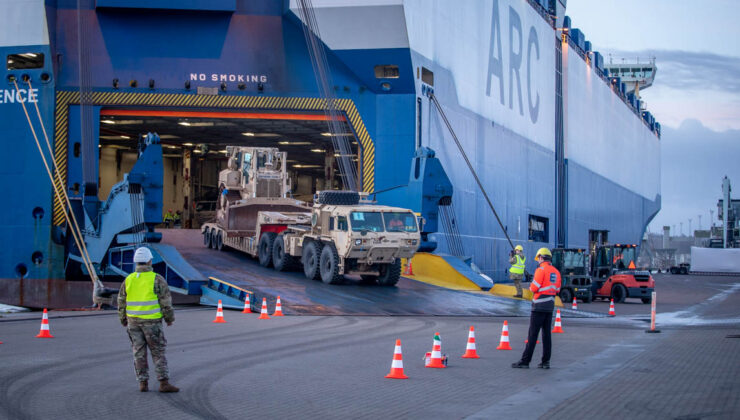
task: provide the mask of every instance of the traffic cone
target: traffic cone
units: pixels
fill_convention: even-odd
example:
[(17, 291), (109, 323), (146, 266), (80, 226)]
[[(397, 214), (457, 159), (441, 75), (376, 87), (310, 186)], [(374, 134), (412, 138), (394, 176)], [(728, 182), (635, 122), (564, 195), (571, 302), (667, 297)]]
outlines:
[(578, 310), (577, 301), (575, 296), (574, 296), (572, 304), (572, 310)]
[(266, 298), (263, 298), (263, 299), (260, 316), (259, 315), (258, 319), (270, 319), (270, 318), (267, 311), (267, 307)]
[(431, 362), (425, 367), (430, 368), (446, 368), (442, 361), (441, 348), (441, 342), (440, 335), (437, 331), (434, 337), (433, 348), (431, 356)]
[(479, 358), (476, 350), (475, 339), (475, 333), (474, 328), (475, 327), (471, 326), (469, 331), (469, 335), (467, 343), (466, 352), (461, 358)]
[[(540, 340), (536, 340), (536, 344), (540, 344)], [(528, 339), (525, 339), (525, 344), (528, 344)]]
[(510, 346), (508, 326), (508, 321), (505, 320), (503, 325), (501, 334), (500, 343), (498, 347), (497, 346), (497, 350), (512, 350), (511, 346)]
[(564, 333), (563, 328), (562, 330), (561, 318), (560, 309), (557, 309), (555, 322), (554, 327), (552, 331), (552, 333)]
[(40, 331), (36, 338), (54, 338), (54, 336), (50, 334), (49, 324), (48, 317), (48, 313), (46, 308), (44, 308), (43, 313), (42, 319), (40, 327)]
[(218, 302), (217, 313), (216, 318), (211, 322), (216, 323), (226, 323), (226, 322), (224, 318), (223, 313), (222, 301), (220, 299)]
[(274, 313), (273, 316), (284, 316), (283, 311), (282, 313), (281, 300), (279, 295), (277, 298), (276, 304), (276, 308)]
[(406, 268), (403, 274), (403, 275), (407, 275), (414, 276), (412, 264), (412, 260), (410, 257), (407, 261)]
[(402, 353), (401, 340), (397, 338), (394, 350), (394, 354), (390, 371), (390, 373), (384, 377), (386, 378), (397, 379), (408, 379), (408, 377), (404, 374), (403, 367)]
[(615, 308), (613, 299), (610, 300), (610, 305), (608, 315), (613, 316), (615, 316)]
[(247, 293), (245, 298), (244, 307), (242, 313), (252, 313), (251, 308), (251, 302), (250, 295), (251, 294)]

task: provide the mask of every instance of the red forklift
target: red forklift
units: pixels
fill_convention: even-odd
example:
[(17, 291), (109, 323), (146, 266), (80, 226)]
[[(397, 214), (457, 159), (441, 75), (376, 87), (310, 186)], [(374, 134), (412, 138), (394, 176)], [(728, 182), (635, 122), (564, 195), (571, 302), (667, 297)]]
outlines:
[(651, 303), (654, 281), (649, 271), (637, 270), (635, 264), (637, 260), (637, 246), (632, 244), (603, 244), (592, 247), (591, 258), (592, 293), (593, 299), (614, 299), (614, 303), (622, 303), (628, 298), (636, 298), (647, 304)]

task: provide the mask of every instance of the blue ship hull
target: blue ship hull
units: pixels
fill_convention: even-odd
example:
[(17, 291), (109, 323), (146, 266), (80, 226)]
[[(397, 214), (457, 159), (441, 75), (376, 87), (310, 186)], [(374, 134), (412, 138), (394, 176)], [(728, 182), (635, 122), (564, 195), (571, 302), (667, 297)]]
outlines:
[[(457, 2), (397, 1), (378, 6), (350, 0), (340, 8), (315, 0), (316, 13), (340, 107), (359, 145), (358, 171), (362, 190), (372, 192), (407, 184), (413, 152), (421, 145), (435, 150), (454, 187), (453, 204), (464, 253), (495, 281), (504, 281), (510, 247), (502, 229), (496, 222), (427, 93), (434, 91), (514, 243), (523, 245), (529, 257), (541, 246), (588, 247), (590, 231), (609, 231), (610, 242), (639, 243), (648, 223), (660, 209), (659, 135), (620, 99), (592, 62), (586, 61), (533, 1)], [(0, 255), (0, 302), (13, 304), (58, 307), (89, 301), (90, 283), (68, 281), (64, 274), (68, 247), (62, 239), (67, 228), (20, 103), (25, 103), (40, 141), (44, 137), (33, 104), (38, 106), (68, 192), (77, 200), (90, 173), (102, 170), (97, 151), (101, 111), (106, 109), (291, 112), (317, 114), (323, 110), (295, 1), (261, 0), (161, 1), (154, 9), (145, 2), (111, 0), (83, 2), (59, 1), (12, 5), (0, 31), (14, 31), (1, 38), (0, 56), (40, 52), (45, 58), (40, 68), (1, 70), (3, 80), (17, 79), (22, 93), (6, 82), (0, 90), (0, 119), (5, 153), (0, 154), (0, 185), (7, 198), (0, 211), (0, 238), (6, 251)], [(415, 206), (401, 188), (377, 195), (379, 203), (405, 207)], [(435, 233), (439, 253), (451, 252), (446, 232)], [(79, 151), (81, 138), (94, 138), (91, 149)], [(216, 96), (198, 94), (200, 88), (217, 88)], [(533, 258), (527, 259), (528, 270), (534, 269)], [(33, 98), (24, 77), (30, 77)]]

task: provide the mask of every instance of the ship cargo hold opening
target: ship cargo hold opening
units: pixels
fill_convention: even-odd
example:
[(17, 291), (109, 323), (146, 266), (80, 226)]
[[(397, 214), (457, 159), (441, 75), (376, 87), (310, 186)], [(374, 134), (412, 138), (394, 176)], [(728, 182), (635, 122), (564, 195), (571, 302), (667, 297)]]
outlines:
[[(111, 189), (134, 165), (138, 156), (138, 139), (150, 131), (159, 134), (163, 149), (163, 212), (181, 212), (183, 228), (196, 228), (213, 218), (219, 192), (218, 175), (227, 165), (226, 146), (275, 147), (287, 153), (287, 164), (292, 188), (290, 192), (293, 197), (310, 203), (316, 191), (341, 189), (342, 181), (337, 162), (338, 156), (332, 144), (332, 134), (327, 131), (326, 115), (320, 114), (306, 114), (283, 112), (233, 112), (113, 109), (100, 110), (100, 141), (99, 200), (105, 200)], [(347, 123), (342, 121), (345, 135), (349, 137), (353, 153), (348, 158), (357, 166), (359, 145)]]

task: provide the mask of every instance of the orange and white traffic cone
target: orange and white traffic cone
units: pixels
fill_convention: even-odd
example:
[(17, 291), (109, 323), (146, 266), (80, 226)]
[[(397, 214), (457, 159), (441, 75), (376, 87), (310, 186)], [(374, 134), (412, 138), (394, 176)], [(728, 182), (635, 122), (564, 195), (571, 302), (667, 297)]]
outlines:
[(461, 358), (479, 358), (479, 355), (477, 354), (475, 342), (475, 333), (474, 328), (475, 327), (471, 326), (469, 331), (469, 335), (467, 343), (466, 352)]
[(442, 361), (441, 348), (441, 342), (440, 335), (437, 331), (434, 337), (433, 348), (430, 363), (425, 367), (430, 368), (446, 368)]
[(226, 322), (224, 318), (223, 313), (222, 301), (220, 299), (218, 302), (217, 313), (216, 318), (211, 322), (216, 323), (226, 323)]
[(263, 298), (263, 299), (260, 316), (259, 315), (258, 319), (270, 319), (270, 318), (267, 311), (267, 307), (266, 298)]
[(572, 306), (572, 310), (578, 310), (577, 301), (575, 295), (573, 298)]
[(552, 331), (552, 333), (564, 333), (563, 329), (562, 328), (561, 318), (560, 309), (557, 309), (555, 322), (554, 327)]
[(615, 316), (615, 308), (613, 299), (610, 300), (610, 305), (608, 315), (613, 316)]
[(406, 267), (404, 272), (403, 275), (408, 276), (414, 276), (413, 268), (412, 263), (412, 259), (410, 258), (408, 259), (407, 260)]
[(55, 338), (51, 335), (49, 327), (48, 313), (46, 308), (44, 308), (43, 313), (42, 319), (40, 327), (40, 331), (36, 338)]
[(275, 311), (273, 315), (274, 316), (284, 316), (283, 312), (282, 311), (281, 300), (280, 296), (277, 296), (276, 307)]
[(408, 379), (408, 377), (404, 374), (403, 367), (402, 353), (401, 340), (397, 338), (394, 350), (394, 354), (391, 368), (389, 374), (385, 376), (385, 378), (398, 379)]
[(503, 325), (501, 334), (500, 343), (498, 347), (497, 346), (497, 350), (512, 350), (511, 346), (510, 346), (508, 326), (508, 321), (505, 320)]
[(244, 308), (242, 312), (243, 313), (252, 313), (251, 308), (251, 297), (249, 293), (247, 293), (245, 299), (244, 304)]

